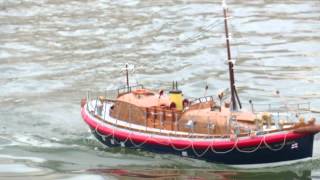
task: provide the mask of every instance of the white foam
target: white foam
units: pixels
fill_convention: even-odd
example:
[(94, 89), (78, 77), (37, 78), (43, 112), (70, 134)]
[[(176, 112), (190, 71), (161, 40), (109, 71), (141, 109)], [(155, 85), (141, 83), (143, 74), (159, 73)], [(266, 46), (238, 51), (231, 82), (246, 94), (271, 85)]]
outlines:
[(1, 142), (0, 147), (9, 146), (11, 146), (20, 145), (16, 142), (12, 141), (11, 137), (1, 136), (0, 135), (0, 140), (4, 140), (8, 142)]
[(282, 166), (293, 164), (295, 164), (299, 162), (304, 162), (309, 161), (314, 159), (310, 157), (309, 158), (299, 159), (297, 160), (285, 161), (270, 163), (255, 164), (251, 164), (235, 165), (228, 165), (231, 167), (242, 169), (254, 169), (265, 168), (269, 167), (267, 168)]
[(4, 158), (18, 160), (27, 160), (38, 163), (42, 163), (46, 161), (45, 160), (40, 158), (34, 157), (24, 157), (20, 156), (19, 158), (19, 156), (15, 156), (7, 155), (0, 154), (0, 158)]
[[(94, 180), (104, 180), (105, 178), (101, 176), (97, 175), (80, 175), (72, 177), (68, 178), (60, 179), (58, 180), (89, 180), (87, 179)], [(109, 178), (107, 179), (112, 179), (110, 178)]]
[(313, 146), (313, 157), (319, 157), (320, 159), (320, 150), (319, 152), (320, 146), (320, 140), (318, 140), (315, 138)]
[(24, 173), (37, 172), (41, 171), (40, 169), (29, 167), (23, 164), (0, 164), (0, 173)]
[(35, 138), (31, 136), (21, 135), (14, 135), (15, 142), (16, 142), (20, 145), (29, 145), (39, 147), (49, 148), (54, 147), (69, 147), (69, 145), (65, 145), (51, 142), (45, 139), (38, 140)]

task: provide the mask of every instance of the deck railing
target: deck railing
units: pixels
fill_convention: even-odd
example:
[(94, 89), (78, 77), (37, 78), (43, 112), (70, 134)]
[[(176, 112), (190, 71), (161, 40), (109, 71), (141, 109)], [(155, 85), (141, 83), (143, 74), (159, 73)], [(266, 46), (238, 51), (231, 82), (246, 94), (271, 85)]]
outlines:
[(140, 84), (136, 85), (130, 86), (124, 86), (117, 89), (119, 95), (120, 94), (127, 93), (132, 91), (133, 90), (138, 89), (142, 89), (144, 86)]
[(252, 104), (254, 103), (247, 104), (253, 112), (280, 112), (278, 113), (285, 112), (289, 112), (289, 111), (293, 112), (297, 112), (310, 111), (311, 107), (310, 109), (311, 104), (308, 102), (304, 103), (288, 104)]
[[(166, 110), (154, 108), (143, 108), (124, 102), (126, 107), (120, 109), (119, 113), (127, 113), (128, 120), (122, 120), (133, 125), (140, 125), (149, 128), (155, 128), (161, 131), (165, 130), (182, 131), (192, 134), (206, 134), (211, 135), (215, 134), (215, 131), (222, 131), (226, 132), (230, 131), (229, 124), (230, 126), (230, 117), (218, 117), (221, 119), (225, 119), (226, 125), (219, 127), (215, 124), (213, 124), (214, 120), (209, 117), (206, 122), (196, 122), (197, 116), (190, 117), (188, 120), (179, 120), (182, 114), (171, 110)], [(300, 114), (310, 111), (310, 103), (288, 104), (283, 105), (269, 104), (255, 104), (251, 103), (246, 105), (257, 117), (265, 112), (269, 112), (270, 113), (274, 124), (278, 124), (282, 120), (288, 122), (292, 122), (298, 119)], [(93, 102), (92, 104), (87, 103), (87, 108), (89, 112), (102, 118), (102, 119), (106, 119), (106, 115), (110, 114), (109, 110), (100, 107), (106, 107), (99, 102), (101, 99), (101, 95), (104, 96), (105, 101), (113, 102), (123, 89), (93, 93), (94, 92), (88, 92), (87, 97), (87, 102)], [(215, 101), (212, 95), (194, 99), (190, 101), (191, 105), (203, 102)], [(137, 116), (132, 115), (132, 111), (136, 113), (143, 117), (143, 118), (139, 120), (135, 119)], [(250, 132), (250, 128), (240, 127), (242, 133), (247, 131)], [(140, 88), (143, 86), (136, 86), (129, 89)], [(224, 127), (226, 129), (220, 129)], [(129, 112), (122, 112), (127, 111)]]

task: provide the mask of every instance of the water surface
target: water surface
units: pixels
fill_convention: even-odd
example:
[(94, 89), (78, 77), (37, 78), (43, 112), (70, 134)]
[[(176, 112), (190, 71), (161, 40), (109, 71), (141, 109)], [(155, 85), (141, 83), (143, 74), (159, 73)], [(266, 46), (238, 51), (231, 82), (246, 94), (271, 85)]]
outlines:
[[(173, 80), (178, 80), (185, 95), (192, 97), (204, 95), (205, 85), (209, 85), (209, 94), (216, 95), (218, 91), (228, 87), (228, 78), (220, 1), (198, 0), (94, 0), (90, 1), (80, 0), (63, 1), (59, 0), (0, 0), (0, 155), (0, 179), (81, 179), (271, 179), (320, 179), (319, 148), (315, 148), (315, 160), (283, 167), (251, 170), (241, 170), (219, 165), (167, 155), (161, 155), (131, 150), (105, 148), (92, 137), (80, 116), (80, 100), (88, 90), (103, 91), (107, 89), (114, 89), (125, 82), (124, 74), (120, 71), (126, 62), (136, 66), (130, 81), (138, 82), (150, 87), (168, 88)], [(232, 35), (233, 56), (236, 60), (236, 80), (242, 102), (246, 103), (250, 99), (257, 103), (286, 103), (311, 102), (312, 109), (320, 109), (320, 94), (318, 90), (320, 86), (320, 2), (316, 0), (257, 0), (255, 1), (228, 1), (231, 12), (230, 27)], [(319, 137), (316, 137), (316, 147), (319, 147)], [(276, 90), (280, 90), (280, 97), (275, 95)]]

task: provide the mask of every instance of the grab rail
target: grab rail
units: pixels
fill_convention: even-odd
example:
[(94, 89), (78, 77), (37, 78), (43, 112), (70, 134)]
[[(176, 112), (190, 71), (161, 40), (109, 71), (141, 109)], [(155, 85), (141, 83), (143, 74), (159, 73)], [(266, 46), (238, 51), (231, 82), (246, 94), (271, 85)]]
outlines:
[(139, 84), (137, 85), (131, 86), (127, 87), (129, 86), (124, 86), (117, 89), (118, 93), (119, 94), (131, 92), (133, 89), (141, 89), (145, 87), (141, 84)]

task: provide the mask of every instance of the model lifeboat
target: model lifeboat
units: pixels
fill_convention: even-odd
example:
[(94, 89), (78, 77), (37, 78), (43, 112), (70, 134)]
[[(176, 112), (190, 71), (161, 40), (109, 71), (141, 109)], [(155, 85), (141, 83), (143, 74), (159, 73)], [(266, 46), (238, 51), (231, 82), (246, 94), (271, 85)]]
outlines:
[[(263, 111), (259, 112), (254, 110), (252, 101), (250, 111), (244, 111), (237, 93), (234, 79), (233, 63), (231, 59), (227, 21), (227, 9), (224, 3), (223, 9), (226, 35), (226, 42), (228, 50), (228, 61), (230, 80), (230, 93), (221, 93), (217, 96), (206, 96), (198, 98), (185, 98), (177, 82), (172, 82), (172, 88), (168, 90), (151, 90), (140, 85), (130, 86), (128, 70), (126, 68), (126, 79), (127, 83), (125, 87), (117, 89), (115, 99), (102, 96), (91, 98), (89, 94), (81, 101), (81, 113), (82, 117), (98, 140), (107, 146), (111, 147), (120, 146), (124, 148), (137, 148), (157, 153), (167, 153), (204, 160), (210, 162), (234, 165), (276, 163), (284, 163), (312, 158), (314, 135), (320, 131), (320, 126), (316, 124), (315, 118), (305, 119), (298, 111), (307, 109), (300, 106), (291, 113), (288, 108), (275, 109), (269, 108), (269, 112)], [(228, 99), (225, 94), (229, 94)]]

